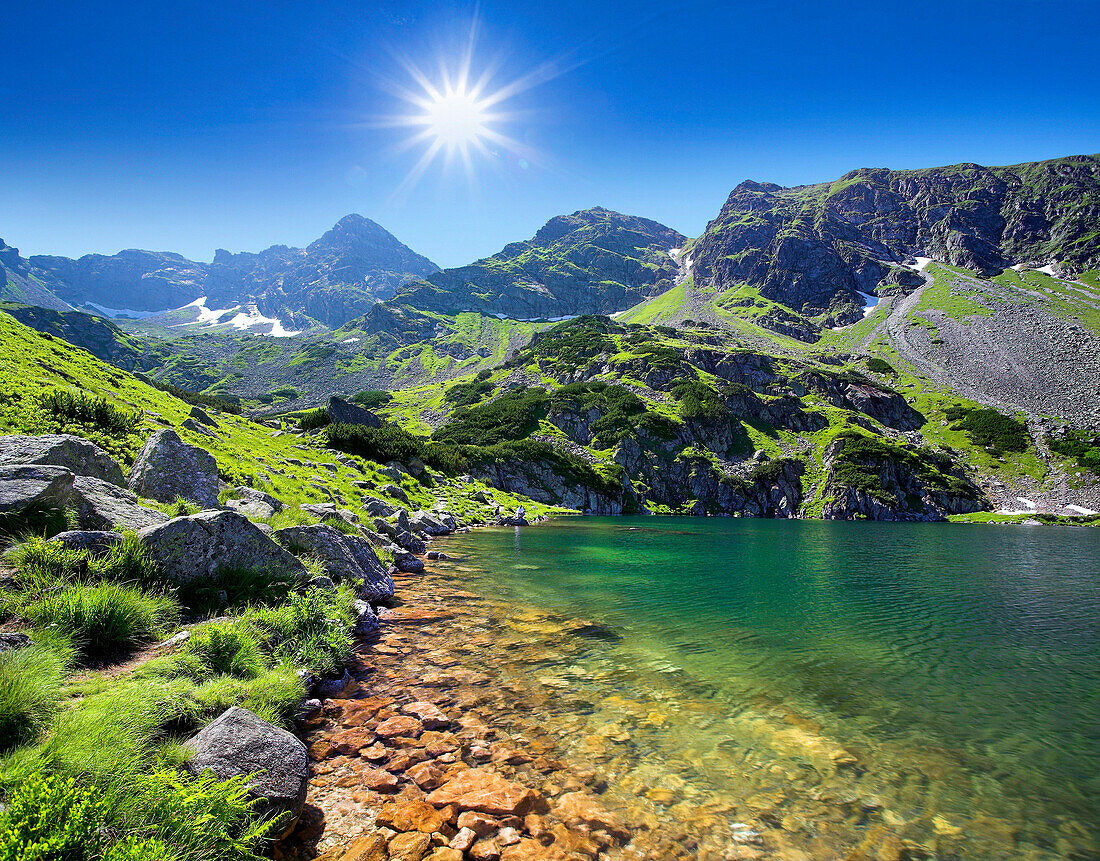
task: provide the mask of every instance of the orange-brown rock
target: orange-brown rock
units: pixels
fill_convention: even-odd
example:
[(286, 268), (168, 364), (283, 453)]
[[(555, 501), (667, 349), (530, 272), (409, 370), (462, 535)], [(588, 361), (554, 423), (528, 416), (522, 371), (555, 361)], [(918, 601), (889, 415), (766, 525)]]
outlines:
[(427, 834), (439, 831), (444, 827), (445, 817), (432, 805), (420, 800), (401, 800), (384, 804), (376, 817), (378, 823), (399, 832), (418, 831)]
[(401, 706), (401, 711), (405, 714), (417, 718), (426, 729), (433, 730), (442, 729), (450, 724), (450, 720), (435, 704), (424, 701), (418, 701)]
[(577, 791), (564, 794), (555, 801), (554, 808), (557, 815), (569, 825), (582, 825), (592, 830), (601, 829), (606, 831), (617, 839), (624, 840), (631, 836), (617, 816), (604, 808), (596, 798), (584, 792)]
[(422, 729), (421, 723), (413, 717), (405, 715), (398, 715), (382, 722), (375, 728), (375, 732), (378, 736), (388, 739), (401, 736), (406, 737), (415, 737), (419, 735)]
[(468, 853), (470, 857), (474, 861), (498, 861), (501, 855), (501, 846), (493, 839), (489, 838), (485, 838), (477, 841), (469, 848)]
[(332, 857), (341, 861), (387, 861), (387, 844), (385, 838), (378, 834), (362, 836), (345, 849), (335, 851)]
[(510, 826), (506, 826), (499, 831), (496, 838), (499, 844), (503, 846), (508, 846), (513, 845), (519, 842), (521, 838), (520, 832), (514, 827)]
[(448, 847), (437, 847), (429, 856), (428, 854), (426, 861), (463, 861), (463, 853)]
[(477, 840), (479, 836), (474, 830), (468, 827), (461, 827), (448, 844), (450, 848), (463, 852), (467, 851)]
[(360, 756), (372, 762), (381, 762), (389, 757), (390, 751), (378, 741), (367, 748), (360, 750)]
[(419, 740), (429, 755), (433, 757), (458, 750), (461, 745), (458, 739), (450, 733), (428, 730), (421, 735)]
[(428, 852), (431, 846), (431, 837), (427, 834), (415, 831), (396, 835), (388, 843), (389, 861), (421, 861)]
[(438, 806), (453, 804), (460, 809), (478, 811), (492, 815), (521, 815), (529, 811), (538, 799), (538, 794), (529, 788), (508, 780), (494, 772), (482, 769), (467, 769), (457, 773), (442, 786), (428, 795), (428, 801)]
[(399, 785), (398, 779), (391, 773), (382, 769), (366, 769), (360, 773), (360, 783), (370, 789), (379, 792), (391, 792), (396, 791)]
[(554, 845), (545, 846), (536, 840), (522, 837), (518, 843), (504, 848), (501, 854), (501, 861), (571, 861), (570, 856), (558, 846)]
[(374, 733), (367, 729), (360, 727), (354, 727), (336, 732), (328, 737), (328, 742), (334, 753), (346, 756), (357, 756), (360, 750), (369, 747), (375, 740)]
[(494, 832), (498, 828), (500, 824), (498, 819), (476, 811), (464, 811), (459, 816), (457, 820), (457, 826), (460, 828), (468, 828), (474, 831), (478, 837), (483, 837)]
[(407, 769), (406, 773), (408, 777), (422, 789), (426, 791), (430, 791), (438, 787), (442, 781), (443, 775), (442, 769), (428, 762), (422, 762)]
[(346, 726), (360, 726), (375, 716), (378, 710), (395, 702), (391, 697), (376, 696), (362, 699), (335, 699), (325, 701), (324, 708), (325, 715), (331, 718), (338, 718), (341, 725)]

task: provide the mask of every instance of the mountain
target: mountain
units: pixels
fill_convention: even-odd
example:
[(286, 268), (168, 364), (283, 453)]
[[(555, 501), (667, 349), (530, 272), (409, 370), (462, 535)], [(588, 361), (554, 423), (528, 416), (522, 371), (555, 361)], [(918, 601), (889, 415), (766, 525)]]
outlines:
[(222, 311), (208, 320), (197, 305), (189, 316), (172, 322), (212, 322), (223, 315), (240, 322), (239, 328), (274, 330), (281, 321), (306, 329), (315, 322), (334, 328), (364, 313), (375, 302), (390, 297), (405, 280), (438, 272), (438, 267), (397, 240), (375, 222), (358, 215), (349, 215), (305, 249), (274, 246), (262, 252), (233, 254), (220, 249), (211, 264), (197, 263), (175, 253), (127, 250), (111, 256), (92, 254), (75, 259), (53, 256), (33, 256), (5, 267), (16, 272), (20, 264), (26, 271), (18, 291), (9, 289), (7, 299), (45, 305), (24, 282), (36, 283), (56, 298), (48, 307), (86, 306), (114, 316), (147, 316), (191, 305), (206, 296), (205, 307)]
[(734, 189), (717, 217), (692, 247), (690, 258), (696, 286), (726, 289), (743, 284), (758, 287), (764, 297), (807, 315), (829, 315), (829, 324), (853, 322), (861, 316), (859, 292), (873, 293), (880, 288), (907, 291), (924, 282), (911, 264), (920, 256), (991, 275), (1016, 264), (1050, 265), (1055, 273), (1071, 277), (1100, 265), (1100, 154), (994, 168), (970, 164), (910, 171), (865, 168), (850, 172), (835, 182), (789, 188), (746, 180)]
[(552, 218), (530, 240), (510, 244), (497, 254), (464, 267), (446, 270), (409, 284), (398, 293), (395, 301), (423, 310), (450, 313), (470, 310), (522, 319), (550, 318), (621, 311), (672, 287), (679, 270), (671, 253), (684, 245), (686, 238), (672, 229), (651, 220), (625, 215), (599, 207)]
[(0, 300), (31, 304), (56, 310), (68, 310), (70, 306), (52, 292), (43, 281), (39, 273), (34, 272), (26, 261), (20, 257), (18, 249), (9, 246), (0, 238)]

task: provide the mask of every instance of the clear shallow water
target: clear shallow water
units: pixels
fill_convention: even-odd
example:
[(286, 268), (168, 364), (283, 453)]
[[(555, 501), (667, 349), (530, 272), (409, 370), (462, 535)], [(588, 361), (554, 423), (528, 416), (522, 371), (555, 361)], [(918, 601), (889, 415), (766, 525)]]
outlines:
[[(666, 518), (564, 519), (524, 530), (483, 530), (449, 539), (444, 547), (475, 588), (493, 596), (607, 624), (623, 638), (617, 642), (596, 641), (588, 659), (557, 668), (576, 694), (669, 703), (657, 720), (641, 721), (624, 756), (679, 764), (673, 787), (686, 782), (694, 799), (718, 792), (756, 799), (749, 811), (807, 841), (830, 804), (858, 803), (866, 814), (848, 817), (850, 834), (835, 833), (839, 845), (855, 846), (869, 828), (888, 829), (938, 858), (1098, 858), (1100, 770), (1100, 530), (952, 525)], [(622, 774), (643, 763), (618, 762)], [(660, 783), (663, 775), (646, 772), (646, 781)]]

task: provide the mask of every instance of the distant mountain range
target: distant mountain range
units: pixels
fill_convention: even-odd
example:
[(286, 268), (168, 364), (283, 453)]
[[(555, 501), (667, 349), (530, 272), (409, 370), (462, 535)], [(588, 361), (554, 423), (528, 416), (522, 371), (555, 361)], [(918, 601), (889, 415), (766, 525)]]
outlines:
[(1066, 276), (1100, 266), (1100, 157), (1093, 154), (993, 169), (971, 164), (912, 171), (860, 168), (833, 182), (790, 188), (748, 180), (737, 187), (701, 237), (693, 241), (657, 222), (596, 207), (551, 219), (530, 240), (508, 244), (500, 253), (460, 268), (442, 270), (369, 219), (350, 214), (305, 249), (274, 246), (258, 253), (218, 251), (211, 263), (197, 263), (174, 253), (128, 250), (109, 256), (23, 258), (0, 241), (0, 298), (57, 309), (91, 308), (110, 316), (144, 317), (184, 308), (164, 320), (169, 324), (198, 323), (263, 334), (287, 334), (315, 328), (336, 329), (363, 316), (379, 302), (447, 315), (468, 311), (520, 319), (557, 319), (588, 313), (615, 313), (657, 296), (691, 276), (696, 288), (720, 292), (747, 285), (815, 326), (845, 325), (862, 317), (866, 294), (909, 291), (924, 283), (916, 259), (926, 258), (991, 274), (1016, 264), (1045, 265)]

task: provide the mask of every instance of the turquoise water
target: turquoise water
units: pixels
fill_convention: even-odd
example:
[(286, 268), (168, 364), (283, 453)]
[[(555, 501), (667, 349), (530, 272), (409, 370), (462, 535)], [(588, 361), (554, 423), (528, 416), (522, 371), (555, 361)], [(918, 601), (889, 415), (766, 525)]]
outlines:
[(800, 814), (799, 775), (808, 775), (801, 790), (820, 803), (824, 791), (859, 793), (900, 834), (947, 857), (1097, 858), (1100, 791), (1100, 530), (1040, 527), (668, 518), (565, 518), (525, 530), (489, 529), (449, 539), (444, 548), (476, 586), (501, 598), (599, 622), (621, 638), (594, 639), (591, 673), (574, 670), (580, 687), (644, 686), (650, 673), (658, 699), (676, 697), (713, 708), (702, 720), (698, 706), (670, 709), (670, 719), (644, 740), (644, 753), (673, 756), (687, 746), (701, 755), (683, 774), (703, 791), (757, 792), (773, 785), (736, 775), (737, 764), (751, 761), (753, 771), (778, 763), (788, 769), (780, 814)]

